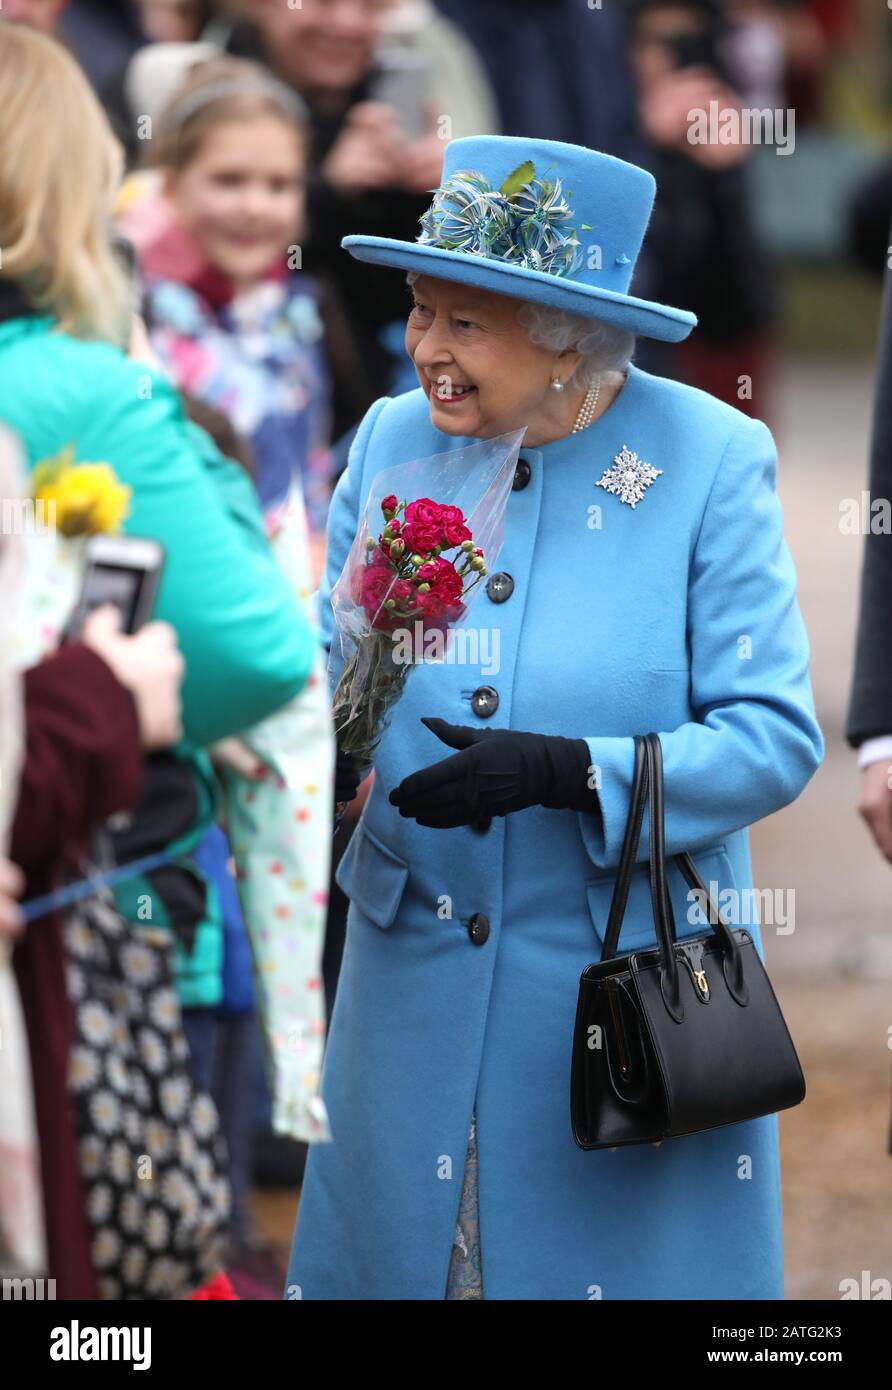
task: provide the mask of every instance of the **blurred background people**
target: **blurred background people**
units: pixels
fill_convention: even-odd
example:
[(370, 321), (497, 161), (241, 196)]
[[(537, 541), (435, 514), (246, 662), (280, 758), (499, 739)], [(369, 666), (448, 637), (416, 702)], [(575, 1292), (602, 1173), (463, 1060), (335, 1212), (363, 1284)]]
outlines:
[(858, 764), (861, 776), (858, 809), (881, 856), (892, 864), (892, 542), (889, 535), (892, 528), (892, 412), (889, 403), (892, 396), (892, 283), (887, 272), (876, 376), (868, 483), (870, 502), (890, 509), (886, 525), (881, 511), (871, 511), (873, 526), (865, 533), (855, 662), (845, 734), (850, 745), (858, 750)]
[(170, 216), (155, 235), (143, 235), (146, 207), (140, 199), (121, 222), (136, 248), (146, 289), (144, 305), (152, 345), (169, 376), (179, 388), (220, 412), (251, 445), (255, 488), (266, 511), (283, 500), (296, 480), (316, 537), (323, 536), (331, 491), (329, 379), (316, 286), (294, 263), (303, 234), (306, 173), (306, 138), (302, 103), (291, 91), (251, 64), (233, 58), (200, 65), (163, 114), (151, 150), (163, 178), (161, 196)]
[(472, 40), (483, 61), (496, 98), (501, 133), (577, 143), (631, 160), (642, 151), (623, 23), (625, 5), (594, 8), (581, 0), (486, 0), (435, 0), (437, 8)]
[(55, 32), (59, 18), (68, 0), (6, 0), (3, 9), (3, 17), (10, 22), (24, 23), (43, 33), (51, 34)]
[(648, 365), (665, 375), (676, 375), (749, 413), (769, 415), (770, 337), (777, 310), (773, 270), (752, 215), (752, 190), (744, 167), (751, 148), (743, 142), (691, 141), (692, 112), (739, 112), (742, 106), (730, 60), (730, 30), (720, 0), (634, 0), (629, 9), (629, 33), (642, 129), (654, 153), (648, 164), (657, 178), (660, 205), (659, 240), (653, 259), (650, 289), (657, 301), (667, 302), (673, 292), (698, 315), (698, 328), (689, 342), (652, 354)]
[[(296, 10), (272, 0), (252, 0), (246, 7), (248, 18), (233, 28), (225, 44), (229, 53), (262, 61), (301, 96), (308, 108), (310, 135), (303, 267), (313, 274), (326, 273), (336, 286), (349, 318), (359, 361), (359, 388), (347, 409), (336, 395), (334, 406), (334, 438), (338, 440), (357, 423), (356, 402), (361, 399), (360, 411), (395, 385), (406, 387), (397, 327), (404, 308), (405, 289), (399, 274), (376, 276), (341, 253), (340, 239), (358, 228), (384, 237), (414, 236), (427, 202), (426, 191), (439, 183), (444, 133), (438, 126), (430, 47), (418, 50), (414, 64), (394, 68), (380, 57), (388, 19), (394, 13), (391, 0), (307, 0)], [(479, 72), (479, 66), (465, 46), (462, 59)]]
[[(854, 666), (845, 727), (846, 742), (856, 750), (860, 779), (857, 809), (882, 860), (892, 864), (892, 540), (892, 412), (889, 404), (892, 393), (892, 282), (886, 269), (876, 377), (868, 476), (869, 526), (865, 527)], [(892, 1120), (890, 1116), (887, 1146), (892, 1155)], [(892, 228), (887, 227), (887, 242), (892, 245)]]
[[(252, 479), (264, 512), (267, 532), (280, 552), (287, 551), (289, 573), (307, 600), (321, 571), (332, 478), (329, 353), (338, 364), (338, 341), (330, 295), (294, 262), (303, 236), (307, 143), (304, 102), (263, 67), (241, 59), (220, 57), (197, 65), (161, 115), (150, 149), (162, 181), (154, 194), (136, 194), (119, 223), (135, 244), (145, 287), (144, 305), (150, 340), (167, 374), (186, 396), (194, 419), (199, 405), (247, 444)], [(215, 826), (199, 846), (199, 864), (214, 880), (221, 904), (224, 932), (224, 1002), (216, 1011), (195, 1010), (186, 1018), (193, 1050), (221, 1110), (230, 1151), (237, 1247), (232, 1258), (237, 1289), (249, 1275), (279, 1287), (250, 1228), (246, 1199), (253, 1157), (255, 1041), (250, 950), (228, 864), (230, 851), (225, 832)], [(302, 784), (315, 780), (309, 770), (331, 740), (321, 684), (302, 698), (319, 702), (319, 724), (304, 722), (301, 752)], [(331, 826), (297, 823), (292, 834), (312, 838), (311, 857), (326, 859), (330, 854)], [(307, 931), (307, 911), (294, 905)], [(249, 777), (270, 773), (262, 764)]]
[(58, 35), (69, 47), (96, 89), (100, 90), (118, 69), (146, 40), (139, 0), (65, 0), (56, 25)]
[[(183, 739), (146, 757), (140, 798), (127, 824), (110, 835), (119, 863), (162, 852), (168, 862), (117, 887), (117, 902), (124, 919), (137, 926), (145, 917), (139, 902), (151, 903), (151, 925), (168, 926), (174, 934), (178, 992), (184, 1009), (212, 1009), (223, 1001), (223, 937), (219, 898), (189, 854), (199, 846), (215, 815), (218, 792), (205, 748), (220, 738), (236, 734), (281, 709), (302, 690), (315, 658), (316, 640), (292, 586), (273, 559), (252, 485), (239, 466), (222, 457), (207, 434), (186, 419), (176, 391), (133, 328), (133, 292), (112, 245), (110, 219), (122, 166), (105, 118), (82, 73), (62, 46), (26, 27), (3, 25), (0, 31), (0, 86), (6, 98), (0, 111), (0, 239), (4, 248), (0, 287), (0, 418), (20, 436), (29, 468), (69, 447), (77, 460), (102, 460), (131, 492), (125, 532), (160, 541), (166, 558), (156, 613), (175, 631), (184, 658)], [(68, 679), (62, 713), (76, 727), (80, 718), (75, 681)], [(61, 773), (48, 780), (56, 796), (77, 795), (79, 783)], [(30, 867), (29, 849), (13, 838), (13, 858)], [(46, 969), (37, 964), (33, 990), (48, 988)], [(41, 665), (25, 678), (38, 683), (50, 678)], [(98, 785), (91, 794), (99, 812), (108, 813)], [(49, 651), (58, 635), (41, 631), (41, 640)], [(116, 648), (110, 640), (103, 649), (111, 663)]]
[[(140, 50), (104, 89), (103, 98), (133, 165), (152, 157), (145, 118), (156, 119), (194, 63), (209, 59), (214, 43), (229, 54), (261, 63), (300, 98), (307, 115), (306, 215), (299, 246), (302, 267), (328, 286), (327, 326), (339, 326), (332, 403), (332, 430), (337, 470), (344, 466), (351, 431), (370, 403), (382, 393), (412, 387), (404, 368), (400, 325), (405, 293), (399, 276), (370, 277), (367, 267), (344, 264), (339, 239), (357, 226), (384, 236), (414, 235), (428, 190), (440, 181), (443, 142), (456, 135), (496, 129), (498, 119), (485, 70), (471, 42), (426, 0), (307, 0), (295, 9), (272, 0), (246, 0), (233, 19), (222, 10), (211, 23), (165, 24), (153, 30), (166, 41)], [(200, 39), (191, 50), (184, 43)]]
[(144, 33), (150, 42), (190, 42), (200, 39), (205, 29), (219, 12), (221, 7), (217, 0), (139, 0), (139, 9)]
[(60, 40), (68, 46), (95, 87), (100, 90), (146, 41), (139, 0), (4, 0), (1, 17), (9, 23), (21, 23)]

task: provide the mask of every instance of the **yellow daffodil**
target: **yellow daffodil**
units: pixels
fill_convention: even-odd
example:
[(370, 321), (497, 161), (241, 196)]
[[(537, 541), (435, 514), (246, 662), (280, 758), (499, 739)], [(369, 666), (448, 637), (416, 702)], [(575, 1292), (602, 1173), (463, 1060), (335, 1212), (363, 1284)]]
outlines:
[(69, 446), (55, 457), (38, 463), (33, 474), (34, 499), (55, 506), (55, 522), (59, 534), (68, 537), (117, 531), (128, 512), (131, 489), (119, 482), (113, 469), (106, 463), (89, 463), (75, 464), (73, 447)]

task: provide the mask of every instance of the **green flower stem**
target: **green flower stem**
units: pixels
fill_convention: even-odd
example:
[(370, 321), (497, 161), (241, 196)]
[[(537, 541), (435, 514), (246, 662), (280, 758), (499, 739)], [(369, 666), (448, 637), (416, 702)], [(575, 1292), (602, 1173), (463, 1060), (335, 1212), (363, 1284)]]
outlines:
[[(411, 666), (393, 664), (393, 639), (388, 633), (370, 633), (359, 638), (356, 652), (350, 657), (338, 682), (333, 701), (333, 719), (339, 747), (355, 758), (360, 768), (366, 770), (371, 767), (376, 749), (385, 730), (394, 705), (401, 692)], [(350, 689), (361, 653), (369, 657), (364, 694), (351, 718)]]

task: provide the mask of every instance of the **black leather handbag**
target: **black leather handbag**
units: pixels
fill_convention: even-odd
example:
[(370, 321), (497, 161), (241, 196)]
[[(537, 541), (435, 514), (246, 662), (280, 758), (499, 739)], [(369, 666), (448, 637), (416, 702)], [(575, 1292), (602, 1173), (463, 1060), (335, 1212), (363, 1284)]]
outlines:
[[(727, 925), (687, 852), (673, 857), (690, 888), (698, 891), (700, 905), (708, 904), (709, 932), (677, 941), (665, 867), (662, 749), (657, 733), (635, 737), (635, 765), (630, 808), (600, 962), (588, 966), (581, 975), (572, 1051), (571, 1120), (575, 1142), (585, 1150), (656, 1142), (744, 1121), (800, 1104), (805, 1094), (804, 1077), (791, 1037), (750, 932)], [(616, 956), (649, 790), (649, 876), (657, 946)]]

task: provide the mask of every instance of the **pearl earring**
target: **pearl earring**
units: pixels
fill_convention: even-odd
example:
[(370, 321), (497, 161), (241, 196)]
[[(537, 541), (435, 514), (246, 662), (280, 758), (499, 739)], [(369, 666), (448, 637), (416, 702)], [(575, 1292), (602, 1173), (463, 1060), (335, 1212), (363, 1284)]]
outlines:
[(557, 392), (563, 392), (565, 388), (564, 384), (559, 378), (552, 378), (551, 383), (551, 387)]

